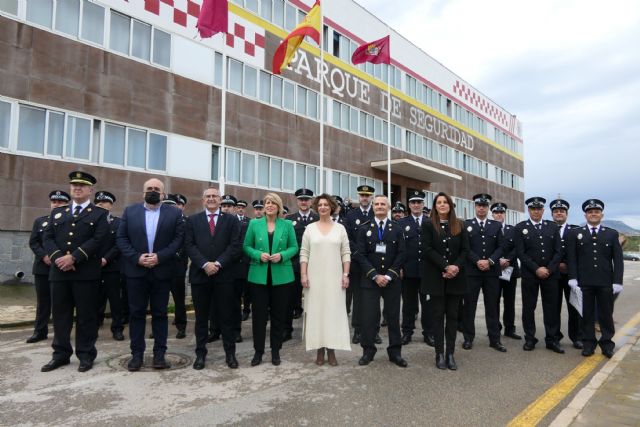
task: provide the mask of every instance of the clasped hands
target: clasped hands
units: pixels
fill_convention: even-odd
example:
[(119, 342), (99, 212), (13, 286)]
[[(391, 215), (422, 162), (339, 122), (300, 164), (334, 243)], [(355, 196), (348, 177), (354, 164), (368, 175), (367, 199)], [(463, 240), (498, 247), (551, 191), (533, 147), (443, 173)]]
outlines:
[(138, 261), (138, 264), (146, 268), (152, 268), (159, 264), (158, 263), (158, 257), (156, 253), (146, 253), (141, 255)]
[(65, 272), (70, 271), (75, 271), (75, 265), (74, 267), (75, 260), (71, 254), (68, 254), (63, 256), (56, 259), (55, 261), (55, 265), (61, 270)]
[(281, 261), (282, 257), (280, 253), (278, 253), (271, 255), (267, 253), (261, 253), (260, 257), (260, 261), (265, 263), (268, 262), (277, 263)]
[(459, 268), (455, 265), (447, 265), (444, 272), (442, 273), (442, 277), (446, 279), (452, 279), (456, 277), (459, 272)]

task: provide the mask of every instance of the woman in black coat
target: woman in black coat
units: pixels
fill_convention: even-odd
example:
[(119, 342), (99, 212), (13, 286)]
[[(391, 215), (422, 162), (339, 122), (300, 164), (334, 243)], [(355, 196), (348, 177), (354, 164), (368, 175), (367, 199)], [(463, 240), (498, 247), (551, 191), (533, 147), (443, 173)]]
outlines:
[[(441, 192), (435, 196), (429, 221), (422, 221), (422, 247), (426, 254), (423, 264), (423, 272), (421, 284), (421, 292), (430, 295), (432, 312), (434, 319), (434, 334), (436, 354), (436, 366), (440, 369), (456, 370), (457, 366), (453, 356), (457, 329), (458, 306), (461, 298), (466, 291), (467, 282), (464, 267), (469, 249), (468, 235), (461, 221), (456, 218), (453, 201), (450, 196)], [(444, 351), (446, 335), (446, 361)], [(446, 317), (446, 332), (445, 329), (445, 315)]]

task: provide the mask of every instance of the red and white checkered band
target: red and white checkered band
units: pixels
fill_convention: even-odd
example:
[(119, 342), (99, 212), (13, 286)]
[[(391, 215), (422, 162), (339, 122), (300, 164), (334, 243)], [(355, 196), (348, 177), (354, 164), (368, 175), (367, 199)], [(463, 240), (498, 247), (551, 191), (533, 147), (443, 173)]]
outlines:
[(513, 127), (511, 121), (511, 117), (506, 114), (497, 107), (487, 100), (481, 95), (476, 92), (459, 81), (456, 81), (452, 88), (452, 92), (466, 102), (470, 106), (475, 106), (481, 112), (497, 123), (507, 128)]

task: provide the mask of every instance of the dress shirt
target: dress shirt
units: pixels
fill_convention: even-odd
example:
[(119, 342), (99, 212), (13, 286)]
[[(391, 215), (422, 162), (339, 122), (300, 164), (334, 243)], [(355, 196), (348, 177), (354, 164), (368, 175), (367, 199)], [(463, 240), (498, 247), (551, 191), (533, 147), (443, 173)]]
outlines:
[(145, 202), (144, 206), (145, 212), (145, 223), (148, 245), (148, 252), (153, 253), (154, 244), (157, 227), (160, 215), (160, 204), (156, 209), (152, 209), (148, 207)]

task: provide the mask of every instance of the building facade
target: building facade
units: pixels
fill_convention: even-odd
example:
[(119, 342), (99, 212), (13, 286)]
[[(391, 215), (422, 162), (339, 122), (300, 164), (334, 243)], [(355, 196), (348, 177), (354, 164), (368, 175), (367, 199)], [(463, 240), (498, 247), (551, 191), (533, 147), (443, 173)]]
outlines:
[[(109, 190), (117, 196), (116, 215), (128, 204), (142, 200), (142, 184), (150, 175), (163, 178), (169, 192), (179, 192), (188, 196), (187, 214), (199, 210), (201, 191), (212, 183), (223, 184), (225, 192), (249, 201), (262, 197), (266, 191), (280, 192), (288, 206), (295, 206), (293, 192), (302, 186), (354, 199), (356, 186), (369, 183), (380, 193), (387, 193), (387, 148), (390, 143), (392, 199), (405, 202), (408, 190), (428, 190), (427, 205), (439, 190), (454, 195), (459, 217), (473, 216), (472, 195), (485, 191), (509, 205), (508, 222), (520, 220), (523, 208), (524, 173), (522, 129), (518, 119), (415, 46), (361, 6), (351, 0), (328, 0), (323, 3), (322, 55), (315, 42), (304, 43), (289, 68), (280, 75), (271, 74), (273, 53), (283, 37), (301, 21), (313, 2), (306, 0), (234, 0), (229, 2), (229, 34), (201, 40), (195, 27), (202, 0), (0, 0), (0, 188), (4, 194), (0, 219), (0, 257), (3, 279), (28, 263), (23, 252), (13, 250), (17, 236), (30, 230), (34, 218), (47, 212), (47, 195), (53, 188), (67, 188), (66, 173), (79, 167), (98, 177), (97, 189)], [(392, 64), (352, 66), (349, 58), (358, 45), (390, 34)], [(224, 152), (221, 137), (223, 67), (227, 67)], [(319, 144), (321, 128), (324, 136), (323, 153)]]

